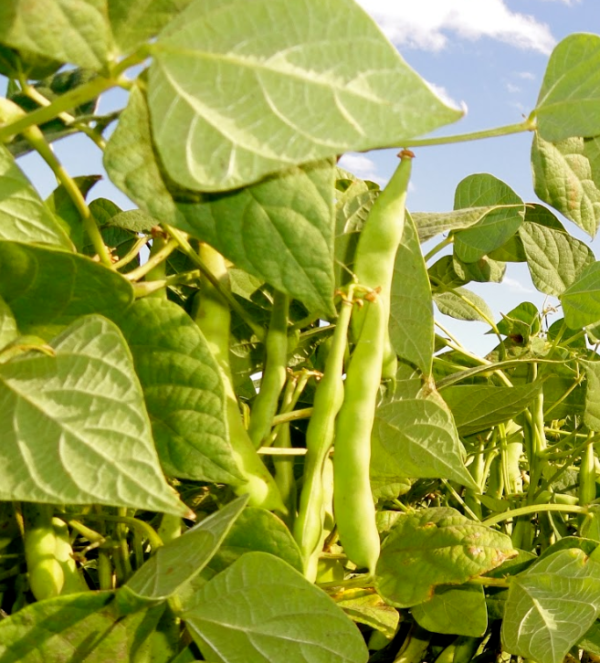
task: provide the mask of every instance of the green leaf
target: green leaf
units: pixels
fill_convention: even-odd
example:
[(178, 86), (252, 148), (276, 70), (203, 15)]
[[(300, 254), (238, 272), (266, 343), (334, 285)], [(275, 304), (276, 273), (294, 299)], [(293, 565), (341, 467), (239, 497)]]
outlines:
[(19, 332), (16, 321), (12, 312), (4, 300), (0, 296), (0, 351), (13, 341), (18, 338)]
[(114, 324), (99, 316), (87, 316), (77, 321), (50, 343), (56, 354), (52, 356), (29, 353), (0, 366), (0, 427), (4, 432), (3, 461), (0, 465), (0, 499), (67, 504), (106, 504), (185, 515), (189, 512), (163, 478), (155, 450), (141, 390), (125, 340)]
[(514, 212), (515, 206), (491, 205), (457, 209), (450, 212), (413, 212), (411, 215), (416, 226), (420, 242), (422, 243), (441, 233), (454, 230), (456, 231), (468, 228), (474, 226), (490, 213), (496, 211), (503, 210), (506, 206)]
[(442, 586), (436, 587), (432, 600), (413, 607), (412, 614), (417, 623), (424, 629), (437, 633), (462, 635), (472, 637), (479, 637), (485, 634), (488, 624), (488, 616), (484, 591), (482, 586), (467, 586), (462, 587)]
[(122, 607), (136, 604), (141, 598), (143, 602), (155, 602), (165, 600), (177, 593), (180, 588), (199, 574), (216, 552), (248, 501), (248, 495), (236, 499), (163, 547), (158, 548), (153, 556), (142, 565), (119, 591), (117, 595), (118, 604)]
[(560, 297), (563, 308), (565, 324), (571, 329), (577, 329), (598, 322), (600, 318), (600, 262), (594, 262), (586, 267), (580, 274), (578, 279), (565, 290)]
[(107, 18), (106, 0), (27, 0), (4, 0), (0, 6), (0, 43), (49, 57), (59, 61), (97, 70), (102, 70), (113, 55), (112, 40)]
[(442, 584), (462, 584), (502, 564), (504, 560), (517, 554), (513, 548), (509, 537), (468, 519), (455, 510), (447, 507), (429, 508), (413, 514), (401, 514), (391, 533), (384, 541), (376, 571), (375, 586), (382, 597), (396, 607), (411, 607), (429, 600), (433, 597), (435, 587)]
[(584, 422), (589, 429), (595, 431), (600, 429), (600, 363), (592, 361), (582, 361), (585, 370), (587, 381), (587, 385), (585, 399)]
[(506, 243), (488, 254), (488, 258), (496, 261), (507, 262), (526, 262), (526, 256), (522, 241), (517, 231), (517, 234), (513, 235)]
[(342, 193), (337, 192), (336, 199), (336, 234), (359, 232), (362, 228), (376, 199), (379, 194), (379, 187), (375, 188), (371, 183), (358, 179), (353, 181), (347, 189)]
[(533, 170), (535, 192), (540, 199), (550, 205), (594, 238), (600, 222), (600, 137), (585, 138), (576, 136), (554, 143), (545, 141), (536, 133), (533, 141), (531, 158)]
[(353, 0), (324, 0), (307, 7), (280, 0), (256, 0), (250, 3), (237, 0), (207, 0), (193, 3), (169, 25), (152, 49), (154, 60), (150, 69), (148, 91), (155, 141), (168, 174), (183, 187), (205, 191), (221, 191), (254, 183), (264, 176), (290, 166), (354, 151), (400, 145), (409, 139), (459, 119), (463, 112), (446, 106), (403, 60), (367, 15)]
[(471, 281), (500, 283), (503, 279), (506, 271), (506, 263), (491, 259), (487, 254), (474, 262), (466, 263), (461, 260), (458, 256), (454, 255), (453, 259), (454, 269), (459, 279), (465, 282)]
[(538, 132), (545, 141), (558, 141), (574, 136), (593, 136), (600, 135), (600, 42), (600, 37), (592, 34), (572, 34), (561, 41), (554, 49), (549, 60), (535, 110)]
[(459, 277), (454, 268), (454, 260), (452, 255), (445, 255), (435, 262), (428, 270), (428, 274), (430, 279), (433, 292), (436, 293), (454, 289), (464, 285), (468, 282)]
[(594, 623), (581, 640), (577, 643), (579, 647), (600, 657), (600, 622), (596, 621)]
[(27, 242), (44, 243), (71, 250), (73, 247), (66, 233), (45, 206), (32, 185), (17, 165), (14, 159), (5, 146), (0, 145), (0, 239)]
[(523, 202), (508, 185), (490, 174), (475, 174), (463, 179), (456, 188), (454, 209), (494, 205), (509, 205), (490, 212), (474, 225), (467, 229), (454, 232), (454, 253), (463, 261), (467, 263), (475, 262), (490, 252), (503, 246), (515, 233), (523, 221), (525, 210)]
[(600, 606), (600, 565), (576, 548), (557, 552), (531, 566), (528, 570), (511, 579), (502, 628), (502, 638), (505, 649), (511, 653), (543, 663), (560, 663), (571, 647), (580, 641), (595, 622)]
[(147, 232), (157, 225), (157, 220), (140, 210), (127, 210), (129, 211), (120, 212), (112, 217), (110, 220), (110, 225), (137, 233)]
[(499, 387), (483, 385), (461, 385), (449, 387), (443, 390), (443, 397), (453, 414), (459, 433), (464, 436), (476, 433), (513, 418), (525, 409), (538, 394), (543, 383), (537, 381), (526, 385), (511, 387)]
[(377, 408), (376, 421), (380, 443), (392, 458), (401, 476), (416, 478), (443, 478), (452, 480), (475, 490), (479, 489), (464, 464), (465, 451), (460, 441), (452, 416), (448, 410), (433, 400), (415, 399), (402, 399)]
[(63, 663), (68, 660), (89, 663), (100, 661), (123, 661), (136, 660), (137, 655), (156, 626), (164, 610), (162, 606), (120, 619), (110, 604), (114, 596), (114, 592), (88, 592), (62, 596), (35, 603), (26, 607), (0, 622), (0, 656), (3, 663)]
[(179, 204), (186, 218), (187, 228), (197, 237), (209, 243), (236, 265), (302, 302), (309, 310), (331, 314), (334, 289), (333, 258), (334, 227), (335, 223), (333, 205), (334, 165), (332, 160), (293, 168), (249, 187), (225, 194), (207, 194), (199, 204)]
[(402, 240), (397, 252), (394, 267), (394, 273), (390, 296), (390, 339), (395, 352), (403, 359), (415, 365), (427, 376), (431, 375), (434, 346), (434, 327), (432, 297), (426, 265), (422, 255), (415, 227), (409, 214), (406, 214)]
[(334, 285), (333, 262), (333, 187), (334, 167), (328, 162), (295, 168), (252, 187), (224, 195), (203, 196), (186, 192), (186, 197), (179, 191), (175, 202), (164, 179), (152, 147), (147, 106), (142, 92), (134, 87), (129, 102), (105, 150), (104, 163), (112, 181), (152, 217), (188, 232), (211, 244), (237, 266), (303, 303), (312, 310), (331, 314)]
[(538, 334), (541, 326), (540, 319), (540, 313), (535, 305), (530, 302), (523, 302), (503, 316), (501, 321), (497, 324), (497, 328), (500, 334), (507, 336), (522, 336), (525, 343), (529, 340), (530, 336)]
[(108, 0), (108, 14), (115, 42), (119, 48), (121, 54), (126, 55), (155, 36), (189, 4), (192, 0)]
[(442, 292), (433, 294), (433, 300), (441, 313), (459, 320), (485, 322), (488, 324), (494, 319), (494, 315), (485, 301), (479, 296), (465, 288), (456, 288), (452, 291)]
[(49, 248), (8, 241), (0, 241), (0, 293), (13, 312), (21, 333), (38, 335), (48, 340), (81, 316), (93, 313), (98, 313), (112, 319), (118, 318), (133, 300), (133, 290), (131, 284), (119, 274), (86, 257)]
[(567, 233), (562, 225), (550, 211), (541, 205), (536, 205), (527, 209), (525, 220), (518, 232), (523, 244), (533, 284), (539, 291), (550, 295), (559, 296), (576, 281), (584, 269), (594, 261), (594, 254), (586, 244)]
[(146, 298), (136, 302), (125, 314), (119, 324), (132, 352), (136, 371), (141, 383), (161, 464), (168, 475), (189, 479), (237, 485), (244, 479), (238, 468), (229, 442), (225, 411), (225, 395), (220, 371), (198, 326), (179, 306), (167, 300), (155, 298)]
[(300, 573), (278, 558), (262, 552), (252, 552), (242, 556), (233, 564), (202, 587), (194, 596), (193, 604), (180, 614), (205, 658), (226, 663), (238, 662), (241, 652), (246, 663), (367, 663), (368, 652), (360, 632), (326, 594), (306, 580)]
[(274, 514), (264, 509), (253, 507), (247, 507), (238, 518), (216, 554), (211, 561), (210, 567), (218, 572), (229, 566), (242, 555), (252, 551), (259, 551), (271, 554), (283, 560), (298, 571), (303, 573), (304, 566), (301, 551), (283, 521)]
[(397, 631), (399, 620), (399, 614), (397, 610), (385, 602), (381, 597), (369, 590), (359, 589), (346, 589), (340, 599), (335, 602), (355, 622), (364, 624), (380, 632), (387, 638), (391, 640)]

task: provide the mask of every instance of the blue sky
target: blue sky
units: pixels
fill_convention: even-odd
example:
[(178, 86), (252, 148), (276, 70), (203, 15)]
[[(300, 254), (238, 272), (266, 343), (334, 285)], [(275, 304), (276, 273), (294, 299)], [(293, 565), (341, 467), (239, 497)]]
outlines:
[[(469, 111), (463, 120), (440, 131), (445, 134), (461, 133), (519, 122), (534, 107), (549, 55), (554, 45), (567, 35), (576, 32), (600, 32), (600, 2), (595, 0), (359, 0), (360, 4), (375, 18), (409, 64), (426, 79), (458, 104), (465, 103)], [(532, 186), (529, 157), (531, 135), (521, 135), (449, 146), (421, 148), (414, 163), (409, 205), (411, 211), (442, 211), (452, 209), (455, 186), (471, 173), (488, 172), (505, 181), (526, 201), (537, 201)], [(498, 316), (526, 299), (541, 307), (546, 299), (532, 287), (525, 266), (509, 264), (504, 284), (468, 285), (485, 298)], [(101, 155), (85, 137), (75, 137), (55, 143), (56, 153), (73, 175), (102, 173)], [(342, 165), (360, 176), (384, 183), (395, 167), (395, 150), (345, 156)], [(446, 319), (444, 323), (474, 351), (484, 353), (494, 345), (493, 337), (481, 335), (487, 328), (479, 323), (460, 323)], [(18, 161), (45, 197), (56, 185), (45, 166), (35, 154)], [(105, 179), (93, 189), (91, 197), (110, 197), (126, 209), (133, 205)], [(125, 92), (111, 92), (101, 99), (100, 112), (106, 112), (126, 103)], [(570, 222), (564, 221), (578, 238), (587, 239)], [(592, 242), (596, 254), (600, 256), (600, 242)]]
[[(534, 108), (550, 52), (558, 41), (575, 32), (600, 32), (600, 3), (595, 0), (419, 0), (360, 0), (360, 4), (375, 18), (406, 60), (416, 71), (458, 104), (465, 103), (469, 112), (463, 120), (440, 130), (439, 134), (458, 134), (520, 122)], [(512, 136), (447, 146), (422, 148), (416, 152), (409, 206), (412, 211), (447, 211), (452, 209), (455, 187), (466, 176), (473, 173), (488, 172), (503, 180), (528, 202), (539, 202), (533, 191), (529, 156), (532, 137), (529, 133)], [(524, 265), (509, 264), (504, 282), (500, 284), (468, 284), (468, 288), (483, 296), (496, 314), (505, 313), (522, 301), (529, 300), (541, 308), (547, 299), (531, 285), (528, 270)], [(384, 183), (395, 167), (395, 152), (387, 150), (368, 154), (347, 156), (341, 164), (358, 174)], [(483, 353), (494, 347), (494, 337), (481, 335), (488, 329), (483, 323), (461, 323), (444, 318), (443, 323), (475, 352)], [(589, 242), (589, 238), (566, 219), (561, 219), (575, 236)], [(600, 256), (600, 240), (590, 242), (596, 256)], [(557, 299), (549, 299), (547, 304), (556, 305)]]

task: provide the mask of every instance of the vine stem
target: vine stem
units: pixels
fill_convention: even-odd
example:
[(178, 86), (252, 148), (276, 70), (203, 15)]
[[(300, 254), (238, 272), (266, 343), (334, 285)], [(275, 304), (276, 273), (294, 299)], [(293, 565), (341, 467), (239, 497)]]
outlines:
[(551, 504), (534, 504), (507, 511), (491, 517), (483, 521), (481, 525), (489, 526), (524, 515), (528, 515), (540, 512), (565, 512), (586, 515), (589, 513), (589, 508), (575, 505)]
[(449, 136), (410, 140), (402, 143), (404, 148), (413, 148), (451, 144), (504, 136), (519, 133), (535, 131), (537, 127), (535, 119), (530, 117), (522, 122), (501, 127), (474, 132)]
[[(147, 523), (132, 517), (124, 516), (114, 516), (103, 514), (95, 514), (90, 513), (80, 516), (75, 516), (75, 518), (81, 518), (120, 523), (128, 525), (131, 529), (136, 530), (143, 536), (147, 538), (153, 549), (162, 547), (164, 544), (161, 538), (155, 530)], [(77, 521), (69, 518), (69, 524)]]
[(442, 240), (431, 249), (424, 257), (424, 261), (427, 262), (440, 251), (446, 247), (453, 243), (453, 236), (449, 235)]
[(131, 281), (135, 281), (141, 278), (147, 274), (158, 265), (165, 261), (179, 245), (175, 239), (170, 239), (162, 248), (153, 255), (150, 256), (146, 262), (142, 265), (123, 275), (127, 279)]

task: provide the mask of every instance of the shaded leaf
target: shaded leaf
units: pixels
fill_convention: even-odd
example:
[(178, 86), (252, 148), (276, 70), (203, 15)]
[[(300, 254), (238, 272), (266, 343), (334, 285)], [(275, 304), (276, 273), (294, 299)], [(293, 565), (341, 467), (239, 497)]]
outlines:
[(337, 605), (355, 622), (364, 624), (380, 632), (387, 638), (391, 640), (395, 635), (399, 622), (399, 613), (395, 608), (387, 604), (384, 600), (371, 590), (357, 589), (349, 589), (344, 592), (341, 599), (336, 601)]
[(303, 573), (304, 566), (301, 552), (290, 531), (280, 518), (269, 511), (255, 507), (247, 507), (238, 518), (223, 543), (210, 563), (211, 568), (218, 572), (230, 565), (243, 554), (253, 551), (265, 552), (280, 558), (299, 571)]
[(154, 446), (141, 390), (126, 343), (114, 324), (99, 316), (87, 316), (77, 321), (50, 343), (56, 356), (28, 353), (0, 366), (0, 428), (5, 431), (0, 470), (0, 499), (66, 504), (106, 504), (185, 515), (189, 512), (164, 480)]
[(248, 501), (248, 495), (236, 499), (163, 547), (158, 548), (152, 557), (145, 562), (118, 592), (117, 599), (120, 606), (134, 605), (140, 598), (144, 602), (153, 602), (165, 600), (172, 596), (185, 584), (191, 580), (205, 567), (217, 550)]
[(431, 375), (434, 346), (434, 327), (432, 297), (426, 265), (422, 255), (415, 227), (409, 214), (406, 213), (402, 239), (396, 255), (390, 297), (390, 322), (389, 327), (390, 339), (395, 352), (403, 359), (415, 365), (427, 376)]
[(513, 418), (525, 409), (538, 394), (542, 385), (541, 381), (513, 387), (499, 387), (483, 385), (463, 385), (451, 386), (443, 390), (443, 397), (451, 410), (460, 434), (464, 436), (476, 433)]
[(13, 341), (19, 337), (19, 331), (15, 319), (10, 309), (4, 300), (0, 297), (0, 350), (4, 348)]
[(512, 579), (507, 599), (502, 628), (502, 637), (505, 649), (512, 653), (544, 663), (560, 663), (571, 647), (577, 643), (593, 625), (600, 607), (600, 564), (587, 557), (582, 550), (570, 549), (557, 552), (531, 566), (525, 571)]
[(479, 296), (465, 288), (456, 288), (452, 291), (433, 293), (433, 300), (441, 313), (459, 320), (484, 322), (490, 324), (494, 317), (493, 313), (485, 301)]
[(229, 442), (225, 412), (225, 395), (220, 371), (198, 326), (178, 305), (164, 299), (147, 298), (135, 302), (119, 323), (133, 355), (135, 367), (141, 383), (160, 460), (166, 473), (176, 477), (237, 485), (244, 479), (238, 468)]
[(366, 663), (368, 656), (367, 648), (359, 631), (330, 598), (282, 560), (262, 552), (252, 552), (242, 556), (224, 571), (208, 582), (194, 595), (193, 604), (185, 609), (181, 616), (205, 658), (230, 663), (237, 662), (242, 651), (246, 663), (318, 663), (325, 660), (329, 663)]
[(21, 333), (38, 335), (48, 340), (81, 316), (92, 313), (98, 313), (112, 319), (118, 318), (133, 300), (133, 290), (131, 284), (119, 274), (86, 257), (54, 249), (7, 241), (0, 241), (0, 293), (13, 312)]
[(461, 230), (475, 225), (491, 212), (502, 208), (505, 206), (491, 205), (456, 209), (450, 212), (413, 212), (411, 215), (415, 223), (420, 241), (422, 243), (441, 233), (451, 230)]
[(0, 239), (27, 242), (45, 243), (66, 249), (72, 250), (73, 246), (66, 233), (45, 206), (32, 185), (17, 165), (13, 157), (4, 145), (0, 145)]
[(380, 443), (392, 458), (401, 476), (415, 478), (443, 478), (452, 480), (475, 490), (478, 488), (464, 464), (465, 451), (459, 439), (457, 430), (450, 412), (433, 400), (415, 399), (402, 399), (378, 408), (376, 412), (376, 424)]
[[(377, 147), (401, 145), (404, 141), (459, 119), (463, 112), (447, 107), (403, 60), (365, 12), (352, 0), (327, 0), (307, 6), (290, 4), (284, 0), (256, 0), (250, 3), (237, 0), (210, 0), (189, 5), (159, 38), (153, 49), (154, 60), (150, 69), (148, 93), (156, 144), (168, 174), (182, 186), (205, 191), (225, 190), (247, 185), (283, 168), (352, 151), (362, 151)], [(251, 37), (248, 33), (248, 24), (253, 26)], [(180, 139), (173, 140), (174, 129)], [(203, 76), (193, 75), (201, 69)]]
[(127, 210), (129, 211), (120, 212), (110, 218), (110, 225), (137, 233), (147, 232), (157, 225), (157, 221), (152, 217), (139, 210)]
[(65, 63), (69, 63), (97, 70), (102, 70), (112, 55), (112, 39), (106, 13), (106, 0), (29, 0), (25, 3), (21, 0), (4, 0), (0, 6), (0, 41), (10, 46), (46, 56)]
[(459, 287), (465, 285), (468, 281), (459, 277), (454, 268), (454, 260), (452, 255), (447, 255), (440, 258), (428, 269), (428, 273), (431, 283), (432, 288), (434, 293), (442, 292), (446, 290), (451, 290)]
[(478, 282), (491, 282), (498, 283), (502, 282), (506, 271), (506, 263), (491, 259), (488, 255), (482, 257), (474, 262), (466, 263), (455, 255), (453, 259), (454, 269), (458, 277), (465, 282), (473, 281)]
[(577, 329), (598, 322), (600, 318), (600, 262), (594, 262), (586, 267), (580, 274), (578, 279), (573, 283), (561, 294), (560, 299), (563, 307), (565, 324), (571, 329)]
[(583, 417), (585, 425), (591, 430), (600, 430), (600, 362), (582, 361), (585, 370), (587, 381), (587, 386), (585, 394), (585, 408)]
[(424, 509), (414, 514), (402, 514), (388, 537), (384, 541), (376, 572), (375, 584), (378, 592), (390, 603), (399, 607), (411, 607), (429, 600), (433, 597), (435, 587), (442, 584), (462, 584), (500, 565), (504, 560), (517, 554), (509, 537), (468, 519), (455, 510), (447, 507)]
[(583, 639), (578, 642), (579, 647), (600, 657), (600, 622), (596, 621), (594, 623), (584, 636)]
[(584, 269), (594, 261), (594, 254), (586, 244), (567, 233), (562, 225), (551, 212), (541, 205), (536, 205), (527, 209), (525, 221), (518, 231), (523, 244), (533, 284), (540, 291), (546, 294), (560, 296), (580, 275)]
[(535, 192), (541, 200), (550, 205), (594, 238), (600, 222), (600, 137), (585, 138), (576, 136), (554, 143), (545, 141), (536, 133), (533, 141), (531, 158), (533, 170)]
[(485, 634), (488, 623), (488, 617), (484, 591), (482, 586), (467, 585), (462, 587), (442, 586), (437, 587), (431, 600), (413, 607), (411, 612), (416, 621), (422, 628), (436, 633), (451, 634), (473, 637), (479, 637)]
[(539, 135), (546, 141), (558, 141), (574, 136), (593, 136), (600, 135), (600, 51), (600, 37), (592, 34), (572, 34), (561, 41), (554, 49), (549, 60), (535, 110)]

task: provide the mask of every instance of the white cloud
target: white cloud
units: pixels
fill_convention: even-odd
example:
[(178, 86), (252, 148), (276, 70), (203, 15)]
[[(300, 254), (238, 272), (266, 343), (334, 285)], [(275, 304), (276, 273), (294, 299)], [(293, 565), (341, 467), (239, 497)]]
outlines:
[(521, 91), (521, 88), (509, 82), (506, 83), (506, 88), (508, 92), (513, 94), (517, 93)]
[(535, 80), (536, 78), (535, 74), (531, 72), (523, 71), (525, 72), (516, 72), (515, 75), (519, 78), (520, 78), (524, 80)]
[(507, 286), (511, 291), (521, 293), (534, 294), (536, 291), (523, 285), (521, 282), (515, 279), (505, 276), (503, 279), (502, 283)]
[(555, 44), (555, 40), (546, 24), (538, 22), (533, 16), (513, 12), (504, 4), (504, 0), (420, 0), (415, 3), (404, 0), (358, 0), (363, 7), (380, 25), (389, 38), (396, 44), (400, 44), (410, 47), (436, 51), (443, 49), (448, 41), (448, 33), (454, 33), (461, 38), (475, 40), (484, 37), (495, 39), (519, 48), (535, 50), (548, 55)]
[(376, 164), (369, 158), (362, 154), (348, 153), (342, 156), (338, 164), (342, 168), (356, 175), (357, 177), (375, 182), (381, 185), (385, 182), (378, 173)]

